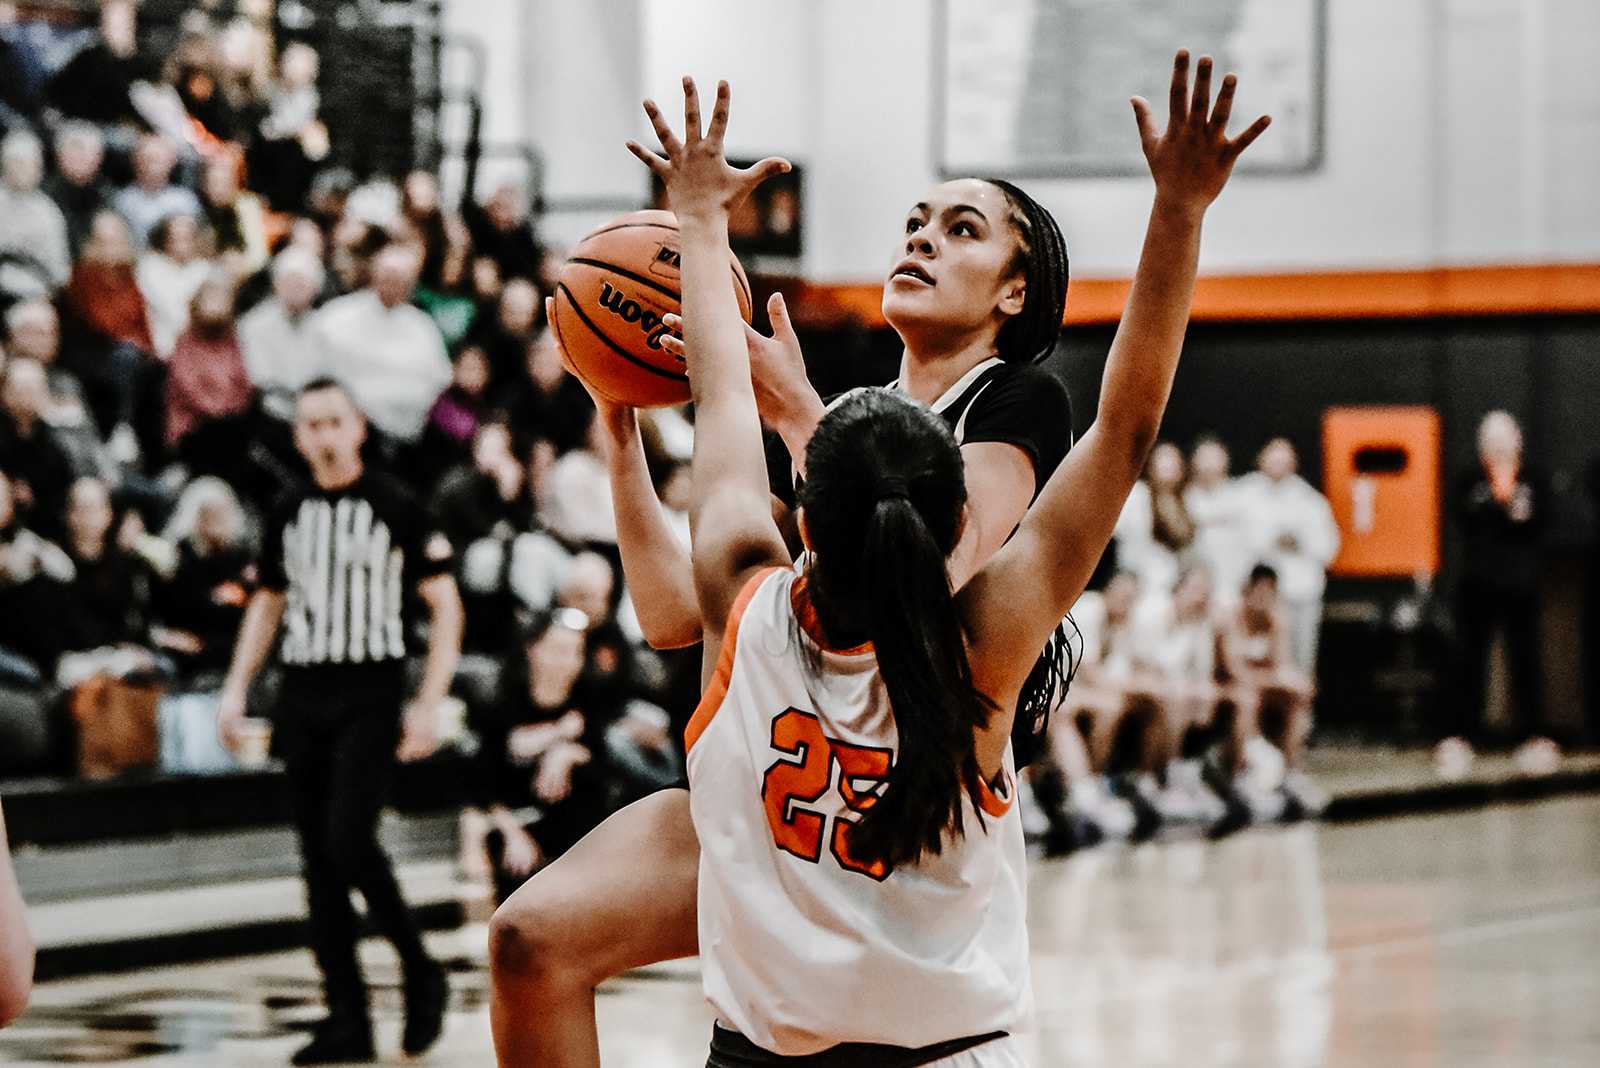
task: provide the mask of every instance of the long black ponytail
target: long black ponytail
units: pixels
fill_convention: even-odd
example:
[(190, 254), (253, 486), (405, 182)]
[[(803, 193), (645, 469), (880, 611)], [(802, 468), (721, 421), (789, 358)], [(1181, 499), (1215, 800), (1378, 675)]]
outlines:
[(897, 725), (899, 753), (886, 785), (850, 832), (851, 853), (860, 861), (891, 866), (941, 852), (945, 833), (964, 834), (963, 793), (978, 807), (980, 791), (973, 732), (987, 723), (993, 705), (974, 688), (963, 627), (948, 576), (947, 557), (960, 538), (966, 494), (962, 458), (950, 430), (937, 415), (894, 392), (868, 388), (846, 397), (820, 423), (807, 450), (807, 477), (801, 496), (807, 534), (814, 552), (807, 575), (814, 607), (831, 645), (871, 640)]

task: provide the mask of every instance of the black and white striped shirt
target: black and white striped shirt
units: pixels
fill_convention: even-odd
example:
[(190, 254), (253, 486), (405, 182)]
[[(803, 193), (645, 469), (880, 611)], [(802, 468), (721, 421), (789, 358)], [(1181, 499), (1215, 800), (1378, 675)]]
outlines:
[(284, 636), (279, 656), (289, 668), (336, 668), (341, 665), (401, 664), (408, 654), (407, 632), (416, 584), (449, 570), (453, 559), (450, 547), (423, 505), (400, 484), (382, 475), (364, 474), (353, 485), (333, 492), (312, 488), (286, 501), (275, 513), (266, 538), (261, 569), (261, 586), (285, 593)]

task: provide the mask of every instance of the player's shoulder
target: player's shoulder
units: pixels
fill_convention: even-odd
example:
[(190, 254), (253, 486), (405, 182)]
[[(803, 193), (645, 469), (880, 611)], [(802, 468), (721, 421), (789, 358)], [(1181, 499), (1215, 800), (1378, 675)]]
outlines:
[(981, 390), (972, 401), (974, 412), (987, 408), (1024, 403), (1032, 410), (1045, 411), (1053, 410), (1070, 414), (1070, 396), (1064, 381), (1055, 373), (1046, 367), (1036, 363), (1006, 363), (997, 366), (986, 379)]

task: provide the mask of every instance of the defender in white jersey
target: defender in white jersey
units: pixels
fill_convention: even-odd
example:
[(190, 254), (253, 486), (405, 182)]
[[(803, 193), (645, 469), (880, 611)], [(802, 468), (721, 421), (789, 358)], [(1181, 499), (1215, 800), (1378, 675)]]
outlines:
[[(1007, 1034), (1029, 1011), (1020, 832), (1011, 806), (1013, 712), (1041, 646), (1085, 586), (1154, 441), (1173, 380), (1193, 290), (1202, 218), (1243, 150), (1267, 125), (1264, 117), (1236, 140), (1225, 135), (1236, 80), (1227, 78), (1212, 112), (1210, 59), (1202, 59), (1191, 100), (1187, 53), (1178, 53), (1167, 131), (1157, 132), (1144, 100), (1133, 101), (1157, 193), (1128, 313), (1110, 350), (1096, 422), (1047, 483), (1013, 537), (957, 595), (947, 572), (967, 515), (962, 456), (948, 425), (928, 409), (886, 389), (855, 392), (823, 417), (809, 443), (798, 524), (810, 550), (794, 571), (772, 515), (743, 323), (726, 272), (729, 212), (765, 177), (788, 167), (778, 158), (736, 170), (721, 155), (729, 101), (725, 83), (704, 135), (694, 83), (685, 78), (685, 141), (646, 103), (664, 156), (628, 145), (664, 182), (681, 231), (686, 360), (697, 413), (691, 513), (693, 570), (707, 648), (717, 665), (690, 729), (691, 814), (702, 852), (698, 909), (708, 997), (720, 1016), (708, 1065), (1020, 1065), (1017, 1043)], [(1000, 200), (982, 196), (912, 220), (906, 265), (889, 280), (910, 321), (938, 316), (926, 294), (968, 262), (941, 252), (1005, 224)], [(993, 313), (999, 323), (1026, 307), (1026, 278), (1001, 271)]]

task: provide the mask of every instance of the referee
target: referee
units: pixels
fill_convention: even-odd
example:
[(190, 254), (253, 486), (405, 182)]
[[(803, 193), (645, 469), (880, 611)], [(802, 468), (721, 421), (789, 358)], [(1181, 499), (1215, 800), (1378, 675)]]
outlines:
[[(374, 1050), (366, 989), (357, 958), (359, 927), (348, 891), (359, 889), (375, 926), (396, 948), (404, 971), (406, 1015), (403, 1044), (406, 1054), (421, 1054), (439, 1038), (448, 991), (444, 969), (429, 956), (377, 837), (378, 817), (397, 762), (425, 757), (434, 749), (437, 705), (446, 695), (459, 655), (464, 614), (450, 570), (452, 549), (423, 506), (395, 480), (365, 470), (361, 457), (367, 421), (340, 383), (324, 377), (305, 384), (297, 399), (294, 443), (309, 465), (314, 485), (288, 497), (272, 518), (263, 544), (260, 584), (249, 605), (222, 697), (219, 727), (225, 741), (233, 742), (245, 712), (247, 692), (284, 625), (282, 694), (276, 732), (288, 774), (307, 890), (312, 948), (324, 978), (328, 1015), (291, 1063), (302, 1065), (373, 1060)], [(405, 704), (404, 667), (410, 650), (408, 607), (420, 599), (430, 616), (425, 669), (418, 694)]]

